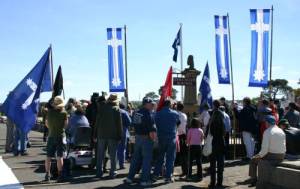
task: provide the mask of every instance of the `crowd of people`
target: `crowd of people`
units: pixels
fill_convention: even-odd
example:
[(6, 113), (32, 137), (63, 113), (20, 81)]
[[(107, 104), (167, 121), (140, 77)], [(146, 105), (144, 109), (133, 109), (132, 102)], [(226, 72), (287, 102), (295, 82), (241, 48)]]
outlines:
[[(185, 114), (184, 105), (180, 102), (176, 102), (170, 99), (166, 99), (161, 110), (156, 112), (157, 104), (151, 98), (145, 97), (142, 102), (142, 106), (134, 110), (131, 104), (120, 103), (117, 94), (112, 94), (106, 99), (105, 95), (100, 96), (94, 92), (89, 103), (83, 103), (72, 99), (65, 105), (62, 97), (58, 96), (50, 100), (43, 110), (45, 125), (44, 139), (47, 143), (47, 157), (45, 163), (46, 174), (44, 179), (48, 182), (51, 178), (51, 158), (57, 158), (58, 182), (64, 181), (63, 167), (67, 141), (72, 143), (78, 127), (90, 127), (92, 131), (90, 142), (95, 152), (96, 166), (96, 177), (101, 179), (107, 171), (106, 166), (108, 158), (110, 162), (109, 178), (114, 179), (117, 174), (117, 163), (119, 169), (124, 169), (126, 160), (130, 161), (129, 173), (124, 182), (131, 185), (135, 180), (135, 175), (140, 174), (140, 185), (149, 186), (159, 179), (164, 178), (166, 183), (174, 182), (174, 173), (175, 160), (181, 167), (181, 178), (191, 179), (193, 175), (192, 168), (194, 161), (197, 167), (196, 176), (199, 182), (203, 177), (202, 168), (203, 146), (208, 135), (212, 136), (211, 152), (207, 158), (210, 164), (208, 172), (211, 178), (209, 187), (223, 186), (224, 160), (233, 156), (230, 147), (233, 132), (242, 134), (242, 140), (246, 150), (246, 157), (242, 160), (249, 162), (249, 174), (253, 185), (257, 179), (257, 165), (259, 161), (268, 161), (275, 165), (284, 159), (286, 153), (292, 154), (299, 149), (292, 147), (294, 142), (286, 137), (291, 130), (299, 132), (300, 126), (300, 97), (295, 103), (291, 102), (288, 107), (281, 107), (280, 101), (263, 99), (257, 104), (252, 104), (250, 98), (244, 98), (242, 106), (235, 103), (229, 106), (224, 98), (213, 101), (212, 107), (207, 104), (201, 105), (201, 114), (192, 116)], [(15, 131), (14, 155), (25, 155), (26, 151), (24, 146), (27, 135), (20, 138), (20, 133)], [(134, 147), (129, 145), (129, 141), (133, 144), (132, 135), (134, 136)], [(14, 123), (7, 122), (8, 127)]]

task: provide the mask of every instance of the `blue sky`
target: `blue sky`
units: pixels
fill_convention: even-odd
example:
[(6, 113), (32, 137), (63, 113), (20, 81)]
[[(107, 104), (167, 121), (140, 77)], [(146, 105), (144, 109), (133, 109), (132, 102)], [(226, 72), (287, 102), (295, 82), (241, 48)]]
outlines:
[[(53, 47), (54, 73), (60, 64), (62, 65), (66, 97), (72, 97), (88, 99), (91, 93), (95, 91), (108, 91), (108, 74), (106, 28), (127, 25), (128, 29), (129, 98), (137, 100), (142, 98), (146, 92), (156, 91), (164, 82), (168, 68), (172, 65), (180, 69), (179, 63), (172, 63), (173, 50), (171, 46), (178, 30), (180, 21), (183, 25), (183, 53), (185, 65), (188, 54), (193, 54), (196, 69), (203, 71), (207, 60), (210, 65), (213, 97), (218, 98), (222, 96), (231, 99), (231, 85), (218, 85), (215, 58), (215, 36), (213, 15), (229, 13), (232, 39), (232, 51), (235, 91), (237, 98), (258, 96), (261, 88), (248, 88), (250, 64), (250, 8), (269, 8), (273, 4), (274, 10), (273, 78), (284, 78), (289, 80), (291, 86), (298, 87), (297, 82), (300, 76), (299, 66), (300, 52), (299, 22), (297, 23), (300, 12), (299, 0), (272, 1), (266, 0), (237, 1), (229, 0), (225, 1), (173, 0), (154, 0), (150, 1), (132, 0), (113, 0), (109, 1), (91, 0), (25, 0), (16, 1), (6, 0), (0, 0), (0, 6), (0, 102), (4, 101), (8, 92), (14, 88), (36, 63), (51, 43)], [(42, 100), (49, 98), (49, 94), (42, 94)], [(203, 74), (198, 79), (197, 85), (199, 85)]]

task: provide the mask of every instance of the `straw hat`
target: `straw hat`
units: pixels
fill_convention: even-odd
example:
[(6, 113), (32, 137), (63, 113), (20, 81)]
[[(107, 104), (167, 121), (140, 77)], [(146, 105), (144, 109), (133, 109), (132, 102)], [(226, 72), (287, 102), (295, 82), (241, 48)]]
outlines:
[(62, 97), (60, 96), (56, 96), (54, 99), (53, 104), (54, 108), (63, 108), (64, 106), (64, 101)]
[(108, 99), (109, 103), (110, 102), (118, 103), (118, 95), (116, 94), (110, 94), (109, 98)]

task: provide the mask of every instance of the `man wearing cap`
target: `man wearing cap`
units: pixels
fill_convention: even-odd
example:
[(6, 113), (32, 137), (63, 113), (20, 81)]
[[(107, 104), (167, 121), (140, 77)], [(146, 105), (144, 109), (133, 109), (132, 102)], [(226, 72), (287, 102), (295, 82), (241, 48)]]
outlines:
[(267, 161), (272, 164), (275, 165), (283, 161), (285, 155), (286, 149), (286, 137), (284, 132), (276, 125), (276, 121), (274, 116), (270, 115), (269, 115), (265, 117), (265, 120), (267, 124), (267, 128), (264, 133), (262, 143), (261, 150), (258, 154), (254, 156), (250, 162), (249, 169), (249, 176), (251, 177), (252, 181), (252, 185), (255, 185), (257, 180), (257, 166), (260, 161)]
[(110, 178), (114, 179), (117, 173), (116, 168), (117, 148), (119, 143), (121, 140), (123, 133), (121, 115), (118, 103), (118, 96), (115, 94), (111, 94), (106, 102), (103, 106), (97, 113), (96, 125), (97, 141), (97, 154), (98, 152), (97, 161), (97, 177), (102, 179), (103, 173), (103, 168), (102, 170), (103, 161), (105, 156), (106, 148), (108, 149), (108, 155), (109, 153), (111, 167), (110, 172)]
[(278, 124), (278, 125), (284, 132), (286, 136), (286, 152), (287, 156), (294, 155), (299, 155), (300, 153), (300, 145), (299, 147), (300, 141), (300, 129), (290, 126), (289, 121), (285, 119), (281, 119)]
[(68, 118), (67, 113), (64, 109), (64, 102), (62, 97), (58, 96), (56, 96), (53, 101), (52, 104), (51, 108), (49, 108), (47, 115), (46, 123), (46, 127), (48, 127), (49, 131), (47, 145), (47, 158), (45, 162), (45, 169), (46, 171), (45, 180), (48, 181), (50, 180), (51, 160), (51, 158), (55, 157), (55, 153), (56, 153), (57, 159), (57, 164), (58, 176), (57, 181), (59, 182), (63, 181), (62, 169), (63, 165), (63, 156), (66, 149), (66, 143), (65, 128), (67, 127), (68, 123)]
[(292, 102), (290, 103), (289, 104), (289, 109), (285, 116), (283, 117), (288, 120), (289, 124), (293, 127), (299, 128), (300, 130), (300, 113), (296, 110), (297, 108), (296, 104)]
[(135, 140), (134, 153), (132, 157), (128, 177), (124, 181), (125, 183), (130, 184), (133, 182), (134, 177), (138, 170), (141, 164), (142, 167), (141, 180), (140, 184), (145, 187), (151, 185), (150, 177), (151, 169), (151, 164), (153, 149), (154, 140), (156, 139), (156, 128), (152, 112), (153, 104), (153, 100), (146, 96), (143, 100), (143, 108), (134, 113), (132, 121), (132, 124), (135, 130), (136, 137)]
[(157, 128), (159, 151), (158, 159), (154, 170), (154, 180), (156, 180), (162, 171), (162, 167), (165, 162), (166, 170), (164, 177), (165, 175), (165, 182), (170, 183), (175, 181), (172, 177), (174, 166), (175, 159), (176, 155), (176, 133), (177, 127), (180, 123), (180, 121), (179, 114), (175, 111), (171, 109), (171, 101), (169, 100), (165, 100), (164, 105), (164, 106), (160, 111), (156, 113), (155, 120)]

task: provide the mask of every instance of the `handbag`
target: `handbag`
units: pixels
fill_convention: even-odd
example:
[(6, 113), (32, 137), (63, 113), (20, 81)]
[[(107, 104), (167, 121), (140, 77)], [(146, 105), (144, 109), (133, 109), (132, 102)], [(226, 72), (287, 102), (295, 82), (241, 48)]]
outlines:
[(203, 150), (203, 155), (207, 157), (210, 155), (211, 155), (212, 151), (212, 143), (213, 137), (210, 132), (210, 127), (208, 133), (208, 134), (205, 140)]

